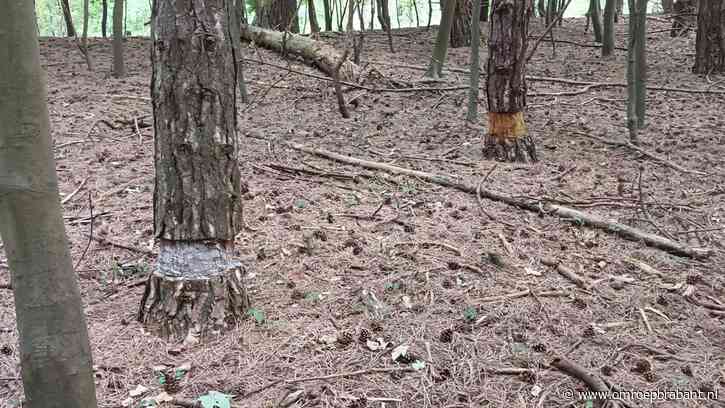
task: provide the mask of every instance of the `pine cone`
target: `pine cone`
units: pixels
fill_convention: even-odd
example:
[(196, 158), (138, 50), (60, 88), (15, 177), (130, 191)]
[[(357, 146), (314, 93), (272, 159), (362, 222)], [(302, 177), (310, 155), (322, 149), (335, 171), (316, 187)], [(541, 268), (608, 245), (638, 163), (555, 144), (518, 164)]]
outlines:
[(440, 334), (440, 336), (439, 340), (443, 343), (448, 343), (452, 342), (453, 334), (453, 330), (449, 328), (445, 328)]
[(612, 375), (614, 371), (614, 370), (611, 366), (605, 365), (603, 366), (602, 366), (600, 370), (603, 375), (608, 377)]
[(370, 333), (366, 328), (362, 328), (360, 332), (359, 337), (358, 339), (360, 343), (366, 343), (369, 339), (370, 337)]
[(644, 379), (648, 382), (655, 382), (657, 379), (656, 374), (652, 371), (648, 371), (643, 374)]
[(340, 334), (337, 339), (337, 343), (341, 345), (342, 346), (346, 346), (352, 343), (353, 341), (353, 335), (346, 331)]
[(648, 360), (644, 359), (639, 359), (635, 364), (635, 365), (632, 369), (632, 371), (640, 373), (646, 373), (651, 371), (651, 364)]

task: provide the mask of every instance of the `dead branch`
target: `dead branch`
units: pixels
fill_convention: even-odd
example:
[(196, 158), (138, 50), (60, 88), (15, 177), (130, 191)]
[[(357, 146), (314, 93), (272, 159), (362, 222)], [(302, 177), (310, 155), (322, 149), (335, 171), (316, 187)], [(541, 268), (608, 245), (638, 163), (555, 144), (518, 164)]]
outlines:
[(64, 205), (70, 201), (85, 185), (89, 178), (90, 177), (86, 177), (75, 190), (66, 197), (61, 201), (61, 205)]
[(145, 249), (119, 243), (111, 240), (107, 238), (95, 235), (91, 237), (90, 235), (85, 235), (91, 238), (96, 241), (101, 243), (119, 248), (128, 250), (130, 251), (152, 256), (155, 255), (152, 251)]
[[(611, 390), (601, 378), (590, 373), (583, 367), (571, 361), (558, 356), (549, 364), (563, 373), (571, 377), (579, 380), (583, 382), (593, 391), (603, 393), (600, 395), (605, 395)], [(618, 401), (610, 400), (610, 407), (619, 407), (620, 405)]]
[(619, 147), (626, 147), (654, 160), (659, 163), (676, 170), (685, 173), (703, 176), (708, 174), (702, 172), (688, 169), (678, 165), (662, 157), (648, 151), (629, 142), (621, 142), (604, 139), (584, 132), (574, 131), (570, 131), (571, 134), (582, 136), (596, 140), (604, 144)]
[[(562, 19), (565, 12), (572, 0), (567, 0), (567, 1), (560, 11), (556, 18), (547, 26), (543, 34), (542, 34), (537, 38), (532, 47), (530, 53), (526, 59), (526, 64), (532, 58), (543, 38), (550, 32), (551, 32), (555, 25)], [(552, 43), (555, 42), (552, 36)]]
[(401, 242), (394, 244), (394, 246), (417, 245), (419, 245), (425, 248), (432, 246), (435, 246), (450, 250), (460, 257), (461, 251), (457, 248), (445, 243), (428, 241), (422, 242), (410, 241), (408, 242)]
[[(505, 203), (525, 210), (552, 215), (581, 224), (616, 234), (631, 241), (642, 242), (650, 246), (658, 248), (674, 254), (695, 258), (705, 258), (711, 255), (711, 250), (704, 248), (696, 248), (613, 221), (609, 221), (595, 215), (559, 205), (550, 204), (537, 199), (523, 200), (491, 191), (480, 189), (480, 194), (488, 199)], [(292, 149), (326, 158), (331, 160), (366, 168), (385, 171), (394, 174), (399, 174), (419, 178), (442, 186), (456, 189), (471, 194), (476, 194), (477, 187), (453, 181), (449, 177), (395, 166), (383, 163), (364, 160), (320, 149), (289, 142), (283, 144)]]
[[(529, 289), (521, 291), (502, 295), (493, 296), (484, 298), (476, 299), (479, 303), (493, 302), (498, 301), (507, 300), (524, 297), (532, 295), (532, 291)], [(535, 296), (540, 297), (560, 297), (569, 295), (569, 292), (563, 291), (545, 291), (536, 293)]]
[(340, 82), (340, 69), (343, 63), (347, 60), (348, 54), (348, 50), (346, 49), (343, 55), (338, 62), (335, 67), (333, 74), (333, 84), (340, 112), (343, 118), (347, 119), (351, 117), (345, 101)]
[(541, 263), (547, 266), (555, 267), (558, 273), (567, 279), (572, 282), (577, 286), (583, 289), (589, 289), (590, 285), (586, 280), (571, 269), (561, 263), (557, 260), (550, 258), (542, 258)]

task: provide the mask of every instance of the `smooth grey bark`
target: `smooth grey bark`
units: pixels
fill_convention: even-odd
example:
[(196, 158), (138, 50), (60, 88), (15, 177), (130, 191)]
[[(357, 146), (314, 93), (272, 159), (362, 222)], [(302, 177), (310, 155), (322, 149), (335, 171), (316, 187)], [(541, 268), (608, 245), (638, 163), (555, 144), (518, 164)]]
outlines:
[(472, 123), (478, 122), (478, 107), (480, 58), (479, 52), (480, 48), (480, 30), (481, 0), (473, 0), (473, 9), (471, 15), (471, 45), (470, 78), (470, 86), (468, 96), (468, 107), (466, 120)]
[(592, 23), (592, 27), (594, 36), (594, 41), (600, 43), (602, 42), (603, 33), (602, 32), (601, 9), (599, 0), (590, 0), (590, 4), (589, 13)]
[(113, 37), (112, 44), (113, 64), (112, 73), (114, 77), (119, 78), (124, 77), (126, 73), (125, 67), (123, 45), (123, 30), (124, 0), (114, 0), (113, 15)]
[(693, 67), (693, 72), (699, 74), (720, 73), (725, 72), (725, 0), (700, 0), (698, 12), (695, 57), (695, 63)]
[(645, 42), (646, 36), (646, 0), (629, 0), (629, 7), (630, 13), (628, 31), (627, 80), (627, 125), (630, 141), (636, 144), (638, 140), (638, 129), (643, 128), (645, 123), (646, 73), (646, 46)]
[(107, 33), (108, 11), (108, 0), (102, 0), (102, 10), (101, 27), (102, 37), (105, 38), (107, 37)]
[(443, 4), (442, 14), (430, 63), (427, 71), (425, 75), (427, 77), (436, 79), (441, 77), (446, 58), (450, 34), (451, 29), (455, 12), (456, 0), (442, 0)]
[[(238, 57), (232, 40), (238, 10), (234, 0), (155, 0), (152, 12), (152, 71), (151, 90), (155, 137), (154, 231), (160, 243), (157, 268), (148, 280), (139, 310), (138, 319), (146, 328), (162, 337), (180, 339), (192, 344), (212, 334), (225, 329), (243, 317), (250, 303), (243, 281), (243, 267), (233, 256), (235, 236), (241, 227), (240, 175), (238, 161), (236, 86)], [(205, 27), (207, 34), (199, 35), (199, 27)]]
[(604, 57), (609, 57), (614, 53), (615, 41), (614, 19), (616, 11), (616, 0), (605, 0), (604, 16), (603, 21), (602, 55)]
[(331, 0), (323, 0), (324, 17), (325, 27), (325, 31), (332, 31), (332, 26), (333, 18), (331, 10), (330, 3)]
[(0, 93), (0, 210), (0, 230), (10, 268), (19, 338), (21, 371), (27, 408), (92, 408), (97, 406), (90, 348), (80, 293), (73, 267), (64, 228), (49, 127), (45, 74), (41, 68), (33, 2), (17, 0), (5, 3), (0, 14)]

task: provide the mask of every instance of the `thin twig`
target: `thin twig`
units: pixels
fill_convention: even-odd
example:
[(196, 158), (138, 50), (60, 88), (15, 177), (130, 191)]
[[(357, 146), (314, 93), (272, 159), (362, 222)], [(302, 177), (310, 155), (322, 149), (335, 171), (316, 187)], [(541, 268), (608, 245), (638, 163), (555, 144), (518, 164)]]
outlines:
[(92, 195), (90, 191), (88, 193), (88, 199), (90, 215), (90, 220), (89, 235), (87, 244), (85, 248), (80, 257), (74, 266), (74, 270), (77, 270), (80, 264), (86, 255), (87, 252), (90, 247), (91, 243), (93, 239), (93, 229), (94, 223), (93, 206)]
[(67, 203), (84, 187), (90, 176), (89, 176), (84, 179), (76, 189), (61, 201), (61, 205), (65, 205)]

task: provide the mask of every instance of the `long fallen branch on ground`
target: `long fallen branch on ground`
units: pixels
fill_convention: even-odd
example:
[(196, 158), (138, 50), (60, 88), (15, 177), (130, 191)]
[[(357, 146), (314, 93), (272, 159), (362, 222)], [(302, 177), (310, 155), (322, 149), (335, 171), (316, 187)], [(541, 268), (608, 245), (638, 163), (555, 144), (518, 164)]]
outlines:
[[(550, 364), (550, 366), (554, 367), (563, 373), (573, 378), (575, 378), (585, 383), (589, 387), (591, 391), (598, 393), (604, 398), (611, 390), (601, 378), (590, 373), (583, 367), (571, 361), (561, 358), (555, 358)], [(610, 400), (608, 402), (610, 408), (619, 407), (623, 405), (622, 401)]]
[[(534, 212), (547, 214), (619, 235), (626, 239), (637, 242), (643, 242), (648, 245), (677, 255), (695, 258), (706, 258), (711, 254), (711, 250), (703, 248), (696, 248), (613, 221), (606, 220), (598, 216), (560, 205), (556, 205), (533, 199), (525, 200), (516, 198), (480, 188), (479, 190), (482, 197)], [(477, 194), (477, 187), (453, 181), (444, 176), (356, 158), (320, 149), (284, 141), (284, 145), (296, 150), (326, 158), (331, 160), (372, 169), (385, 171), (390, 173), (415, 177), (446, 187), (450, 187), (471, 194)]]

